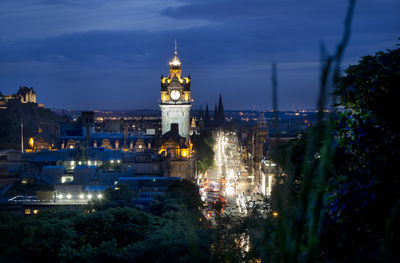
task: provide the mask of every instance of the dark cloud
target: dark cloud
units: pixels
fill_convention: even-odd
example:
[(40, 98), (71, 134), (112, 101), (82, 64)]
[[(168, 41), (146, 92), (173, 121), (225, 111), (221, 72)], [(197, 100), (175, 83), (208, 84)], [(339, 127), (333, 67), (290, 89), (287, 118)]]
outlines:
[[(135, 67), (151, 67), (166, 61), (166, 58), (162, 59), (166, 54), (170, 54), (173, 47), (173, 35), (177, 38), (180, 51), (184, 56), (185, 60), (202, 65), (207, 64), (225, 64), (241, 60), (251, 61), (256, 59), (260, 60), (270, 57), (274, 54), (313, 51), (315, 47), (310, 47), (303, 39), (293, 33), (286, 42), (278, 41), (267, 36), (257, 35), (246, 32), (236, 33), (232, 32), (235, 28), (231, 26), (218, 25), (191, 29), (158, 32), (138, 31), (96, 31), (71, 34), (43, 39), (32, 39), (0, 42), (0, 59), (7, 62), (32, 60), (44, 62), (59, 61), (72, 61), (84, 63), (94, 63), (107, 61), (131, 63)], [(283, 62), (289, 58), (282, 57)], [(300, 60), (305, 61), (303, 56)]]
[[(252, 108), (261, 109), (270, 108), (270, 65), (272, 61), (278, 62), (279, 100), (281, 108), (288, 109), (294, 104), (299, 107), (314, 108), (318, 88), (319, 66), (319, 45), (322, 40), (330, 52), (334, 51), (336, 43), (340, 40), (347, 1), (271, 1), (263, 0), (241, 1), (237, 0), (139, 1), (132, 7), (130, 1), (94, 0), (90, 1), (42, 0), (41, 5), (21, 8), (22, 14), (27, 14), (27, 18), (0, 11), (0, 34), (0, 88), (3, 92), (12, 92), (20, 85), (34, 86), (38, 90), (39, 100), (53, 107), (86, 108), (157, 108), (159, 96), (159, 76), (168, 73), (168, 61), (172, 55), (174, 38), (178, 39), (179, 55), (183, 62), (185, 74), (191, 73), (195, 107), (208, 102), (212, 104), (217, 98), (222, 91), (227, 109)], [(344, 60), (344, 67), (350, 63), (354, 63), (362, 56), (379, 50), (395, 47), (399, 31), (398, 1), (365, 0), (357, 4), (350, 42)], [(19, 33), (14, 37), (7, 38), (15, 28)], [(34, 13), (33, 27), (29, 27), (31, 17), (30, 12)], [(12, 2), (8, 1), (7, 11), (12, 10)], [(61, 15), (60, 20), (53, 18), (54, 14)], [(48, 22), (56, 21), (61, 23), (52, 25)], [(24, 26), (32, 30), (25, 33)], [(147, 11), (154, 9), (154, 14)]]

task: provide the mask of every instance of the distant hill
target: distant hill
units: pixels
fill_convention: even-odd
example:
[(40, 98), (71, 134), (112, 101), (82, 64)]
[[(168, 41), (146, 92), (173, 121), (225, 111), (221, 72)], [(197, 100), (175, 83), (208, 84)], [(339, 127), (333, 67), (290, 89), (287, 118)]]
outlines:
[(29, 138), (37, 135), (40, 123), (57, 122), (61, 120), (60, 116), (50, 110), (38, 107), (36, 103), (21, 103), (17, 101), (9, 101), (6, 109), (0, 109), (0, 149), (21, 149), (20, 130), (20, 120), (23, 119), (24, 127), (24, 145), (27, 146)]

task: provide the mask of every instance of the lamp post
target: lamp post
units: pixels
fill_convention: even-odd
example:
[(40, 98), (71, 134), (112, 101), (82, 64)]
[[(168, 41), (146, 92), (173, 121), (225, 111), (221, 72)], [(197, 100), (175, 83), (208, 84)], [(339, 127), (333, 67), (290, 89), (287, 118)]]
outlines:
[(21, 116), (21, 153), (24, 153), (24, 149), (23, 134), (23, 120)]

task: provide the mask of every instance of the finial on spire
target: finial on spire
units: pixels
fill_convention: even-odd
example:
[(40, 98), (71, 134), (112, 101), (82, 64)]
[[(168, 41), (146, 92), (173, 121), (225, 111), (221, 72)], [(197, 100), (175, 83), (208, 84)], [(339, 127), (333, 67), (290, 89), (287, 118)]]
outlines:
[(177, 52), (178, 54), (177, 49), (177, 42), (175, 38), (175, 47), (174, 56), (169, 63), (171, 69), (180, 69), (181, 67), (181, 63), (178, 57)]

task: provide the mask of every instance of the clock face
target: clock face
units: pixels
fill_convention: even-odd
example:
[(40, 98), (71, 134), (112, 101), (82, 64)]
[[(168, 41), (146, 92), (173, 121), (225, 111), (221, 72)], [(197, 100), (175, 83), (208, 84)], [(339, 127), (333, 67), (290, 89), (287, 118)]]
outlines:
[(178, 90), (175, 90), (171, 91), (170, 95), (173, 100), (178, 100), (180, 97), (180, 92)]

